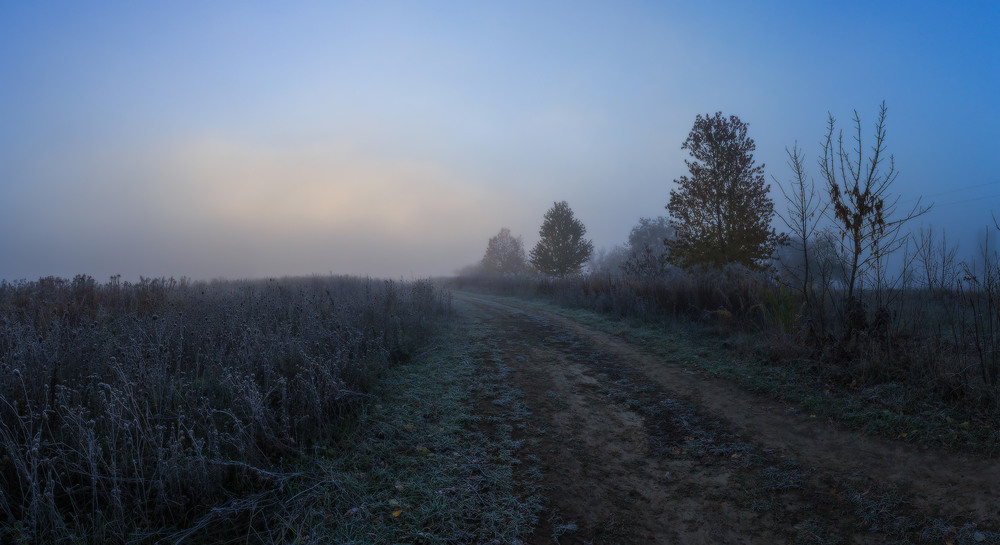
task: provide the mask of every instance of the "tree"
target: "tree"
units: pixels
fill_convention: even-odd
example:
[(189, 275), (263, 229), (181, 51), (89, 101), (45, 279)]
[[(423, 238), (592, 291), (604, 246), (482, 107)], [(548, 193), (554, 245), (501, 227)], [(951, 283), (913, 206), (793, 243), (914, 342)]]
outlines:
[(669, 244), (672, 260), (681, 266), (708, 265), (719, 268), (729, 263), (738, 263), (752, 269), (763, 269), (783, 237), (776, 234), (770, 223), (774, 214), (774, 205), (768, 194), (769, 186), (765, 184), (764, 165), (755, 166), (754, 160), (755, 142), (747, 136), (747, 125), (736, 116), (725, 118), (718, 112), (713, 116), (697, 116), (692, 129), (681, 148), (690, 151), (693, 160), (684, 160), (691, 174), (673, 181), (681, 187), (671, 191), (667, 208), (673, 220), (676, 236)]
[(491, 275), (517, 275), (524, 274), (529, 267), (525, 257), (525, 253), (521, 237), (514, 237), (508, 228), (502, 228), (498, 234), (490, 239), (484, 256), (481, 261), (481, 266), (483, 273)]
[(941, 230), (939, 239), (933, 225), (926, 228), (920, 227), (915, 252), (915, 259), (919, 266), (920, 280), (924, 287), (931, 291), (945, 290), (953, 288), (959, 279), (959, 270), (957, 258), (958, 245), (949, 245), (945, 233)]
[(587, 265), (588, 269), (591, 274), (615, 274), (621, 272), (623, 266), (629, 256), (629, 251), (626, 245), (616, 244), (609, 249), (604, 248), (594, 251), (589, 260)]
[(887, 258), (906, 242), (907, 236), (900, 231), (904, 223), (927, 212), (931, 207), (923, 207), (919, 198), (908, 213), (899, 217), (895, 214), (899, 196), (892, 197), (888, 190), (899, 174), (895, 169), (893, 156), (889, 155), (886, 166), (885, 123), (887, 109), (883, 100), (875, 128), (874, 143), (867, 157), (864, 152), (860, 119), (855, 109), (854, 116), (856, 146), (852, 151), (845, 150), (842, 130), (834, 141), (835, 120), (830, 113), (820, 166), (827, 184), (834, 215), (848, 261), (846, 287), (846, 303), (849, 316), (857, 315), (862, 309), (854, 294), (859, 283), (870, 282), (880, 300)]
[(579, 273), (583, 264), (587, 262), (593, 251), (592, 241), (583, 238), (587, 230), (582, 222), (575, 218), (573, 213), (566, 201), (556, 203), (545, 213), (539, 233), (540, 239), (530, 253), (530, 261), (540, 272), (551, 275), (562, 276)]
[(628, 252), (626, 260), (622, 264), (621, 268), (626, 274), (638, 276), (661, 276), (670, 269), (668, 241), (674, 238), (675, 230), (668, 218), (660, 216), (654, 219), (646, 218), (640, 218), (638, 224), (633, 227), (628, 238)]
[(811, 294), (812, 278), (810, 248), (820, 220), (829, 205), (823, 203), (817, 194), (813, 179), (806, 180), (807, 176), (804, 165), (804, 156), (796, 143), (790, 151), (786, 146), (787, 162), (794, 175), (788, 191), (778, 182), (778, 186), (788, 203), (787, 213), (779, 216), (791, 232), (791, 244), (801, 258), (800, 267), (785, 267), (797, 281), (805, 302), (809, 303)]

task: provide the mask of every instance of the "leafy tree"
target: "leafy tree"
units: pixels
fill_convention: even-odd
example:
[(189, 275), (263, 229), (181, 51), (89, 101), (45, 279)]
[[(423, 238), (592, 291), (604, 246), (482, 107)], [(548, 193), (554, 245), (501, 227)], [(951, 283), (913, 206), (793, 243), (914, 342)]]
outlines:
[(682, 148), (690, 151), (692, 160), (684, 160), (691, 174), (674, 180), (680, 187), (671, 191), (667, 207), (676, 230), (676, 238), (670, 241), (671, 259), (680, 266), (709, 265), (719, 269), (729, 263), (738, 263), (752, 269), (763, 269), (782, 238), (771, 227), (774, 205), (768, 194), (769, 186), (765, 184), (764, 165), (754, 165), (755, 142), (747, 136), (747, 125), (736, 116), (723, 117), (720, 111), (713, 116), (698, 116)]
[(530, 253), (530, 261), (540, 272), (551, 275), (562, 276), (579, 273), (583, 264), (587, 262), (593, 251), (592, 241), (583, 238), (587, 230), (582, 222), (575, 218), (573, 212), (566, 201), (556, 203), (545, 213), (539, 233), (540, 239)]
[(520, 236), (514, 237), (508, 228), (502, 228), (498, 234), (490, 239), (484, 256), (481, 261), (481, 269), (485, 274), (496, 275), (517, 275), (524, 274), (528, 269), (528, 264), (526, 260), (523, 242)]

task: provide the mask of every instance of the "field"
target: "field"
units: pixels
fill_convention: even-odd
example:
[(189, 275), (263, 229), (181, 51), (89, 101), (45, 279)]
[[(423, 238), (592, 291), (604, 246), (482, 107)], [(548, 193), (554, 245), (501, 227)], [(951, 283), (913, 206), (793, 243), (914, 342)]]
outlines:
[(350, 278), (318, 278), (200, 283), (155, 279), (101, 284), (80, 275), (71, 281), (49, 278), (0, 286), (0, 517), (4, 542), (155, 542), (195, 538), (214, 542), (258, 531), (271, 538), (285, 535), (285, 494), (314, 475), (317, 451), (343, 434), (379, 378), (391, 365), (408, 361), (449, 309), (448, 298), (425, 281), (407, 284)]
[(917, 366), (916, 347), (951, 354), (910, 329), (887, 356), (873, 335), (836, 348), (856, 358), (843, 363), (808, 342), (805, 324), (780, 318), (781, 300), (744, 281), (671, 286), (596, 278), (505, 282), (462, 279), (437, 284), (334, 277), (204, 283), (148, 279), (132, 284), (79, 277), (0, 285), (0, 457), (0, 542), (37, 543), (1000, 543), (997, 392), (973, 365), (961, 382), (949, 383), (951, 359), (934, 368)]

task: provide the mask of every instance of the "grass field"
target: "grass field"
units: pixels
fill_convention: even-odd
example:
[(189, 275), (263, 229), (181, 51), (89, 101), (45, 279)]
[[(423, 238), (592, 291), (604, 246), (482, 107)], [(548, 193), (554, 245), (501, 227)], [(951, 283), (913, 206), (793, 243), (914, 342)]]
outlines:
[(11, 542), (150, 542), (185, 537), (211, 543), (286, 531), (288, 492), (318, 474), (317, 450), (349, 433), (379, 380), (395, 365), (407, 363), (435, 334), (449, 313), (449, 298), (427, 282), (404, 283), (340, 277), (199, 283), (159, 279), (101, 284), (80, 275), (72, 280), (51, 279), (0, 284), (0, 539)]

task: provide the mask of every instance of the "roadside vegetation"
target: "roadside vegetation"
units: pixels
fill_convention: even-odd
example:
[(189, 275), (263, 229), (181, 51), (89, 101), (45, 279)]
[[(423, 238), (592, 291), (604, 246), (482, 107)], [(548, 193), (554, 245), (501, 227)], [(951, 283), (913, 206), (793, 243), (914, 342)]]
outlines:
[[(342, 439), (378, 413), (362, 410), (379, 394), (377, 385), (394, 365), (408, 363), (440, 329), (450, 311), (450, 298), (426, 281), (403, 283), (343, 277), (322, 277), (257, 281), (192, 282), (157, 279), (101, 283), (80, 275), (72, 280), (49, 278), (0, 285), (0, 541), (32, 543), (178, 542), (269, 542), (289, 537), (296, 516), (291, 498), (312, 497), (319, 489), (350, 486), (350, 479), (328, 475), (324, 448), (348, 455)], [(330, 510), (340, 509), (336, 502), (326, 502)]]
[[(1000, 256), (988, 241), (1000, 233), (996, 219), (985, 224), (987, 235), (975, 254), (960, 261), (957, 248), (931, 226), (914, 227), (915, 221), (930, 209), (919, 200), (904, 208), (891, 186), (900, 174), (887, 148), (887, 109), (882, 104), (870, 140), (856, 111), (847, 143), (830, 115), (819, 161), (821, 184), (809, 178), (802, 151), (795, 145), (788, 152), (791, 181), (777, 183), (786, 201), (786, 210), (776, 211), (763, 180), (763, 167), (753, 162), (754, 141), (747, 136), (747, 125), (734, 116), (698, 116), (683, 149), (690, 151), (689, 174), (678, 178), (667, 205), (671, 217), (640, 219), (625, 245), (591, 257), (588, 273), (575, 275), (530, 273), (466, 274), (454, 280), (454, 286), (542, 300), (561, 306), (600, 313), (585, 319), (658, 351), (705, 350), (725, 356), (689, 358), (691, 364), (713, 375), (727, 377), (751, 389), (800, 404), (802, 410), (887, 437), (989, 453), (1000, 451)], [(788, 227), (788, 233), (774, 232), (775, 215)]]
[[(686, 270), (677, 268), (655, 277), (600, 273), (570, 278), (526, 277), (460, 277), (453, 286), (543, 301), (572, 310), (574, 317), (664, 354), (692, 350), (694, 355), (682, 359), (709, 374), (734, 380), (750, 389), (799, 404), (804, 411), (883, 436), (993, 454), (1000, 452), (1000, 386), (997, 379), (1000, 363), (1000, 261), (995, 252), (971, 263), (954, 262), (943, 273), (952, 283), (927, 285), (912, 270), (907, 281), (878, 295), (866, 293), (850, 308), (835, 285), (811, 288), (811, 302), (793, 284), (766, 272), (755, 272), (740, 268)], [(924, 251), (941, 253), (937, 247)]]

